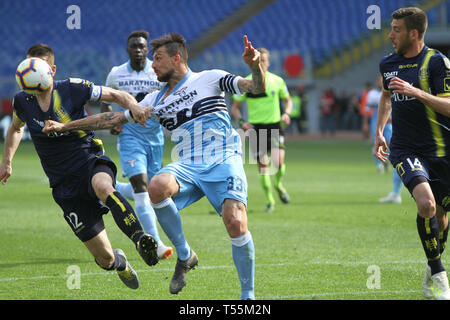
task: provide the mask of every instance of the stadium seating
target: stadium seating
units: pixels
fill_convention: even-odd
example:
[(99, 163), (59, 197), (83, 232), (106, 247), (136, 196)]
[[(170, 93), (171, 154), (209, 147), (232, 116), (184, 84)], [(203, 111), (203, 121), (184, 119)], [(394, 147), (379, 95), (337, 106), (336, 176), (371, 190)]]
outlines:
[[(152, 38), (173, 31), (183, 33), (188, 44), (251, 0), (229, 0), (225, 2), (217, 0), (136, 0), (132, 2), (123, 0), (97, 2), (85, 0), (76, 2), (81, 11), (81, 29), (68, 30), (66, 22), (71, 13), (65, 12), (73, 1), (31, 0), (29, 1), (0, 1), (0, 17), (5, 28), (0, 28), (0, 37), (5, 45), (0, 52), (0, 96), (9, 95), (15, 88), (13, 76), (16, 65), (24, 58), (24, 50), (32, 44), (39, 42), (50, 44), (56, 52), (57, 78), (64, 78), (70, 76), (86, 78), (98, 83), (103, 83), (111, 67), (128, 59), (125, 49), (126, 38), (130, 31), (138, 29), (145, 29), (149, 31)], [(247, 72), (246, 66), (242, 63), (240, 56), (242, 49), (242, 35), (246, 33), (256, 47), (266, 47), (281, 59), (272, 59), (272, 70), (282, 70), (281, 61), (285, 55), (294, 52), (310, 57), (311, 62), (316, 65), (328, 60), (340, 48), (351, 45), (367, 33), (366, 20), (368, 16), (365, 9), (374, 3), (380, 7), (382, 20), (388, 21), (392, 11), (401, 6), (416, 4), (414, 0), (278, 0), (273, 2), (197, 57), (191, 60), (191, 67), (195, 70), (207, 68), (221, 68), (241, 74)], [(437, 20), (439, 13), (438, 9), (430, 9), (429, 14), (430, 24)], [(450, 4), (447, 12), (450, 20)]]
[(53, 1), (49, 0), (32, 0), (28, 1), (0, 1), (0, 17), (5, 28), (0, 28), (0, 38), (6, 46), (0, 52), (0, 97), (10, 93), (15, 87), (14, 81), (1, 81), (1, 79), (14, 79), (15, 66), (24, 58), (24, 52), (30, 45), (40, 42), (50, 44), (56, 52), (56, 64), (58, 68), (56, 78), (64, 78), (70, 76), (86, 78), (99, 83), (103, 83), (111, 67), (128, 59), (125, 49), (127, 35), (133, 30), (142, 29), (148, 30), (152, 38), (157, 37), (169, 32), (178, 32), (183, 34), (187, 41), (191, 41), (244, 4), (249, 0), (227, 0), (225, 5), (220, 1), (198, 0), (161, 0), (151, 1), (143, 0), (127, 1), (123, 0), (105, 1), (90, 1), (86, 0), (76, 1), (81, 13), (81, 29), (68, 30), (66, 23), (72, 12), (67, 13), (67, 8), (75, 2), (68, 0)]
[[(388, 19), (393, 11), (399, 7), (412, 4), (417, 1), (391, 0), (330, 1), (326, 0), (304, 0), (300, 1), (286, 0), (278, 0), (269, 5), (262, 11), (246, 22), (212, 47), (206, 50), (204, 55), (238, 52), (242, 49), (242, 35), (247, 34), (255, 46), (265, 47), (270, 50), (305, 53), (311, 52), (312, 62), (317, 65), (342, 46), (349, 45), (369, 31), (365, 24), (369, 14), (365, 13), (369, 6), (375, 4), (380, 7), (382, 21)], [(436, 19), (435, 13), (429, 17), (431, 25)]]

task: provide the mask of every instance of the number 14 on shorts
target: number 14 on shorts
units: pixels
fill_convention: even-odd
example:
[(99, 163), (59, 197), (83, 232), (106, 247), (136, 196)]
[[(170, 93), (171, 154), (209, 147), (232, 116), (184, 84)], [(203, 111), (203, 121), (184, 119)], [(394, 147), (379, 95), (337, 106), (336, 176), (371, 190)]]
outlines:
[[(425, 171), (423, 170), (423, 166), (422, 164), (418, 158), (414, 158), (414, 160), (411, 160), (411, 158), (406, 158), (406, 162), (408, 163), (411, 172), (418, 171)], [(396, 169), (399, 175), (402, 176), (404, 175), (405, 171), (404, 167), (403, 169), (403, 163), (405, 162), (401, 162), (397, 164)]]

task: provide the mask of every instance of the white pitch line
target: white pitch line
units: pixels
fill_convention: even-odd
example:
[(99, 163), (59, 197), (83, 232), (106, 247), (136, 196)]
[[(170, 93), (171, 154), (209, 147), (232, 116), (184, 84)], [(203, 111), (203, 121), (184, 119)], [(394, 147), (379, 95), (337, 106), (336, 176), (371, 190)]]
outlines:
[[(408, 260), (403, 261), (384, 261), (380, 262), (376, 261), (369, 262), (365, 261), (346, 262), (334, 261), (315, 261), (300, 263), (291, 262), (291, 263), (263, 264), (256, 264), (256, 267), (280, 267), (296, 265), (316, 265), (320, 264), (325, 265), (339, 265), (352, 266), (367, 265), (406, 264), (425, 264), (424, 260)], [(0, 282), (22, 281), (25, 280), (41, 280), (59, 278), (66, 278), (71, 275), (66, 274), (61, 275), (49, 276), (20, 277), (0, 278)], [(227, 266), (223, 265), (221, 266), (200, 266), (196, 269), (212, 270), (221, 269), (227, 269), (234, 268), (234, 266), (230, 265)], [(135, 270), (139, 273), (154, 272), (162, 272), (173, 271), (173, 268), (160, 268), (159, 269), (155, 269)], [(115, 273), (103, 272), (91, 272), (89, 273), (81, 273), (80, 276), (104, 276), (115, 275)]]
[[(59, 278), (68, 278), (71, 274), (61, 274), (63, 275), (45, 276), (24, 277), (18, 278), (19, 277), (5, 278), (0, 278), (0, 282), (20, 281), (27, 280), (41, 280)], [(160, 268), (156, 269), (134, 270), (138, 273), (157, 272), (162, 272), (173, 271), (173, 268)], [(80, 273), (80, 276), (106, 276), (115, 275), (115, 273), (108, 272), (98, 272)], [(232, 266), (205, 266), (203, 267), (197, 267), (197, 269), (206, 269), (204, 270), (213, 269), (220, 269), (235, 268)]]

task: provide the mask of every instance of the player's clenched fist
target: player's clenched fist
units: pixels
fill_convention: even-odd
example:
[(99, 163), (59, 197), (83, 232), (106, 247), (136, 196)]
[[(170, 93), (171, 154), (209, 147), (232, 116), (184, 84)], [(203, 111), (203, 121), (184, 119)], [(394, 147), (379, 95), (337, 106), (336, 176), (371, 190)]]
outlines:
[(54, 132), (58, 132), (62, 131), (64, 125), (61, 123), (51, 120), (47, 120), (46, 122), (45, 120), (45, 125), (41, 132), (43, 132), (47, 134)]

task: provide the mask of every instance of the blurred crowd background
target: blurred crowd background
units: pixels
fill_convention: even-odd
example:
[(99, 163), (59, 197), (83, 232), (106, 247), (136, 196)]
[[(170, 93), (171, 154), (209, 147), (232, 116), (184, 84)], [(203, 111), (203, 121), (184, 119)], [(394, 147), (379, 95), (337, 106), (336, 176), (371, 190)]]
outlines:
[(12, 112), (11, 99), (18, 90), (14, 77), (15, 68), (23, 60), (27, 48), (36, 43), (45, 43), (53, 47), (56, 57), (57, 72), (55, 78), (80, 77), (103, 85), (112, 66), (121, 64), (129, 59), (125, 50), (128, 33), (145, 28), (153, 39), (169, 32), (179, 32), (186, 38), (189, 50), (189, 64), (193, 71), (216, 68), (244, 76), (250, 73), (241, 58), (243, 47), (242, 37), (245, 33), (256, 47), (265, 47), (270, 51), (271, 59), (270, 71), (284, 77), (294, 99), (293, 123), (286, 129), (291, 135), (312, 134), (332, 136), (341, 131), (362, 132), (367, 92), (374, 87), (380, 59), (393, 51), (388, 37), (392, 12), (400, 7), (419, 6), (428, 13), (429, 27), (425, 40), (426, 44), (450, 56), (450, 0), (429, 0), (419, 1), (397, 0), (163, 0), (108, 1), (92, 0), (26, 0), (22, 1), (4, 0), (0, 2), (0, 38), (3, 44), (0, 53), (0, 137), (4, 137), (4, 128)]

